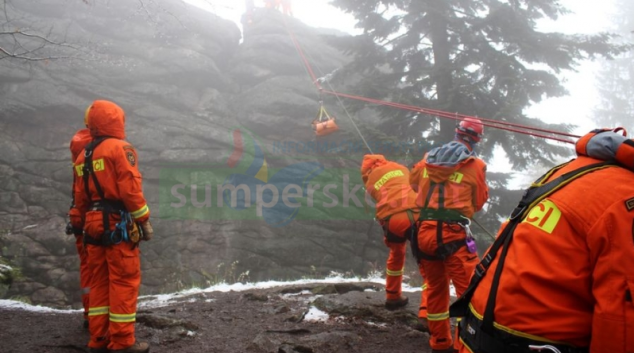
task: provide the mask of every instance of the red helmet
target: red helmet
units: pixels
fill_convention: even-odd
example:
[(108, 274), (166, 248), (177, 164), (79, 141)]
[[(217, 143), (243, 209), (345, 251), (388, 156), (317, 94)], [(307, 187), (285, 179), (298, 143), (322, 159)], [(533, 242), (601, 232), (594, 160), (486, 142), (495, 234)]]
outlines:
[(475, 142), (479, 142), (482, 138), (484, 127), (481, 121), (477, 118), (467, 117), (462, 120), (456, 128), (456, 133), (462, 135), (468, 136), (470, 138)]

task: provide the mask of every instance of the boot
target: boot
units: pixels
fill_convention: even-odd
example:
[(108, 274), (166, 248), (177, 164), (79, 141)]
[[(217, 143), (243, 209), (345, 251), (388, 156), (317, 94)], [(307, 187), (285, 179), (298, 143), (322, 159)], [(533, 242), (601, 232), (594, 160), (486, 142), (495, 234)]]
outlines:
[(408, 303), (408, 297), (404, 296), (402, 296), (398, 299), (387, 299), (385, 302), (385, 308), (388, 310), (393, 310), (406, 306)]
[(142, 342), (136, 341), (133, 345), (124, 349), (118, 350), (110, 350), (109, 353), (149, 353), (150, 349), (149, 348), (149, 344), (146, 342)]

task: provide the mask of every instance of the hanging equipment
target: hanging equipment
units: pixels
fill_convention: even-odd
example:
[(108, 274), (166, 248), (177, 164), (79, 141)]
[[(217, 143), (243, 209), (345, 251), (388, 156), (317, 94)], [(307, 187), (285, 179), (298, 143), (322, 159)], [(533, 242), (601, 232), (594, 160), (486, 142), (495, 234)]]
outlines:
[(320, 98), (319, 105), (320, 103), (320, 108), (316, 117), (312, 122), (311, 125), (317, 137), (318, 136), (325, 136), (336, 132), (339, 128), (336, 123), (334, 116), (329, 115), (325, 108), (323, 103), (323, 99), (320, 90)]

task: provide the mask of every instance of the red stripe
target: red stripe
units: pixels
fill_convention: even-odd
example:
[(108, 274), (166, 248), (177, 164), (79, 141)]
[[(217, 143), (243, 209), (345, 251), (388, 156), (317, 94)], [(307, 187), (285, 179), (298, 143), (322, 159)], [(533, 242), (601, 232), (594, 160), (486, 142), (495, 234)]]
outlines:
[(243, 142), (241, 133), (239, 129), (235, 129), (233, 132), (234, 148), (233, 152), (230, 156), (227, 161), (228, 166), (232, 168), (239, 162), (242, 156), (243, 152)]

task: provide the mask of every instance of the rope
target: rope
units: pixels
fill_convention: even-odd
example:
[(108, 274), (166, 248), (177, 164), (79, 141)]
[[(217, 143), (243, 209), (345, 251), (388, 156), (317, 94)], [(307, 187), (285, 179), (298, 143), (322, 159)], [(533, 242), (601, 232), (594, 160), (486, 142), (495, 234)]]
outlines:
[(477, 225), (493, 240), (495, 240), (495, 236), (491, 233), (484, 227), (474, 218), (471, 218), (471, 222), (472, 221)]
[[(304, 64), (306, 70), (309, 74), (314, 84), (318, 89), (320, 93), (320, 102), (322, 101), (321, 96), (324, 91), (320, 84), (319, 80), (314, 73), (299, 43), (293, 33), (290, 29), (287, 22), (286, 18), (283, 19), (286, 28), (295, 46), (296, 50), (300, 56)], [(370, 153), (370, 154), (374, 154), (368, 143), (350, 114), (339, 96), (335, 96), (342, 107), (348, 118), (359, 135), (364, 144)], [(331, 91), (327, 92), (334, 92), (332, 85), (326, 80), (325, 82), (329, 87)]]
[(381, 105), (393, 107), (399, 109), (412, 111), (460, 121), (466, 118), (478, 118), (482, 123), (482, 125), (507, 131), (525, 134), (531, 136), (544, 138), (566, 143), (573, 144), (576, 142), (562, 137), (580, 138), (580, 136), (568, 133), (551, 130), (515, 123), (501, 121), (461, 114), (426, 108), (375, 99), (360, 96), (338, 92), (334, 90), (328, 81), (324, 81), (328, 84), (330, 90), (324, 90), (314, 72), (296, 37), (288, 25), (286, 18), (283, 19), (287, 31), (304, 65), (305, 69), (311, 77), (313, 83), (320, 92), (320, 94), (327, 94), (336, 96), (354, 127), (368, 149), (372, 153), (371, 149), (341, 100), (340, 97)]

